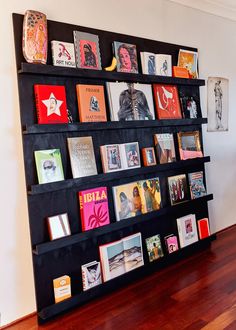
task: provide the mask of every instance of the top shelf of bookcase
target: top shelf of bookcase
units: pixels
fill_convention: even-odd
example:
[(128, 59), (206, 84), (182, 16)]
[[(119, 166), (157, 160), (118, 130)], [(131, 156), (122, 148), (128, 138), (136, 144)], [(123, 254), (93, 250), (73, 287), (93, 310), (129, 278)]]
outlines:
[(110, 72), (102, 70), (93, 70), (73, 68), (60, 67), (51, 65), (35, 64), (26, 63), (22, 62), (21, 67), (18, 71), (19, 74), (32, 74), (50, 76), (56, 76), (67, 77), (82, 78), (99, 80), (110, 81), (124, 81), (128, 82), (151, 83), (171, 84), (178, 85), (203, 86), (205, 85), (205, 80), (201, 79), (191, 79), (171, 77), (160, 76), (141, 74)]

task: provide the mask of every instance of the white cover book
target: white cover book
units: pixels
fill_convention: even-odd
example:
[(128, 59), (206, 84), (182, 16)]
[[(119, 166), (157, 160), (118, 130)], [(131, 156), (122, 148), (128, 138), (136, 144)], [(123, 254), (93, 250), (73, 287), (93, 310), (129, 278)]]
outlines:
[(53, 64), (54, 66), (71, 67), (76, 67), (75, 59), (75, 55), (74, 44), (60, 41), (57, 41), (53, 40), (52, 42), (51, 40), (52, 54)]
[(81, 266), (82, 273), (83, 291), (85, 291), (102, 283), (101, 272), (100, 262), (94, 261), (92, 262), (91, 262)]
[(189, 245), (194, 243), (194, 242), (198, 241), (198, 236), (197, 232), (196, 219), (195, 214), (190, 214), (183, 217), (176, 219), (177, 223), (178, 231), (179, 235), (179, 239), (181, 248), (182, 248)]
[(157, 56), (153, 53), (147, 52), (140, 52), (141, 59), (142, 71), (143, 74), (155, 75), (156, 73), (156, 69), (155, 56)]
[(156, 66), (156, 75), (165, 76), (172, 76), (172, 60), (171, 55), (161, 54), (156, 54), (155, 58)]

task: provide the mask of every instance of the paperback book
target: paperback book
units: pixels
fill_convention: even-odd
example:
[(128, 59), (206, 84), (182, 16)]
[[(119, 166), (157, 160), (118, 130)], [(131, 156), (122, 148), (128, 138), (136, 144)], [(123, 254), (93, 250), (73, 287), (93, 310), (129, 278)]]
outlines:
[(54, 66), (69, 67), (76, 67), (75, 58), (74, 44), (66, 42), (53, 40), (52, 42), (51, 40), (52, 56), (53, 64)]
[(47, 223), (49, 232), (50, 240), (53, 240), (61, 238), (67, 236), (71, 235), (70, 227), (67, 213), (63, 213), (65, 214), (54, 215), (56, 216), (51, 216), (47, 218)]
[(177, 204), (188, 200), (187, 185), (186, 179), (186, 175), (184, 174), (180, 174), (182, 175), (179, 175), (168, 177), (168, 182), (170, 199), (171, 205), (175, 205)]
[(117, 62), (117, 72), (136, 73), (138, 73), (138, 69), (137, 54), (136, 45), (124, 43), (116, 41), (114, 41), (113, 44), (114, 55), (115, 55)]
[(195, 199), (206, 195), (206, 191), (203, 178), (203, 171), (199, 171), (199, 172), (190, 173), (188, 174), (189, 182), (190, 189), (191, 199)]
[(172, 234), (170, 235), (169, 235), (164, 238), (166, 246), (166, 248), (169, 254), (174, 252), (178, 250), (179, 249), (178, 245), (178, 241), (177, 236), (176, 236)]
[(197, 241), (198, 241), (198, 237), (197, 230), (195, 214), (190, 214), (188, 215), (187, 215), (177, 219), (177, 224), (179, 236), (180, 247), (182, 248), (191, 244)]
[(176, 160), (175, 148), (174, 143), (173, 134), (165, 133), (161, 133), (159, 134), (155, 134), (154, 136), (154, 140), (156, 151), (158, 156), (158, 160), (160, 164), (177, 161)]
[(202, 219), (201, 219), (197, 221), (198, 227), (199, 238), (202, 239), (203, 239), (210, 236), (210, 234), (209, 223), (208, 218), (204, 218)]
[(81, 266), (82, 274), (83, 291), (87, 291), (87, 290), (92, 288), (102, 283), (101, 272), (100, 262), (94, 261), (92, 262), (91, 262)]
[(148, 253), (149, 261), (152, 262), (164, 256), (161, 243), (160, 235), (158, 234), (156, 235), (155, 235), (146, 239), (145, 239), (147, 251)]
[(142, 68), (142, 72), (143, 74), (154, 75), (156, 74), (156, 68), (155, 55), (154, 53), (146, 52), (140, 52), (141, 62)]
[(107, 190), (106, 186), (97, 188), (81, 191), (78, 194), (80, 206), (80, 215), (81, 219), (82, 231), (86, 231), (89, 230), (106, 225), (110, 223), (108, 205)]
[(155, 57), (156, 75), (165, 76), (172, 76), (172, 59), (171, 55), (163, 54), (156, 54)]
[(54, 294), (55, 299), (55, 303), (58, 303), (62, 301), (71, 297), (71, 280), (69, 276), (67, 275), (63, 275), (65, 276), (62, 276), (53, 280)]
[(137, 233), (132, 235), (125, 237), (120, 240), (114, 242), (99, 246), (100, 258), (102, 269), (103, 278), (104, 282), (108, 281), (144, 265), (142, 245), (141, 233)]

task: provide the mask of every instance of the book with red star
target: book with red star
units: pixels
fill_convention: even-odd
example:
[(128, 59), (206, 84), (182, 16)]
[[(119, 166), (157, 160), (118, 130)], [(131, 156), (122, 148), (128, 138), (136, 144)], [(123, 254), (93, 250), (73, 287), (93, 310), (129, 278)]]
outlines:
[(36, 108), (37, 112), (38, 124), (51, 124), (68, 123), (67, 106), (66, 101), (66, 97), (65, 86), (53, 85), (34, 85), (35, 98), (36, 102)]

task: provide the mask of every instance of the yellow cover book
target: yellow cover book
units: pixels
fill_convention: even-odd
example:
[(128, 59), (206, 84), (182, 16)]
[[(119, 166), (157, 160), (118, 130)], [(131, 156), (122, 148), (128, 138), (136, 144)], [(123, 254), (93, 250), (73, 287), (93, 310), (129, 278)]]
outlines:
[(65, 276), (62, 276), (53, 280), (54, 292), (55, 299), (55, 303), (58, 303), (62, 301), (71, 297), (71, 281), (69, 276), (67, 275), (63, 275)]

